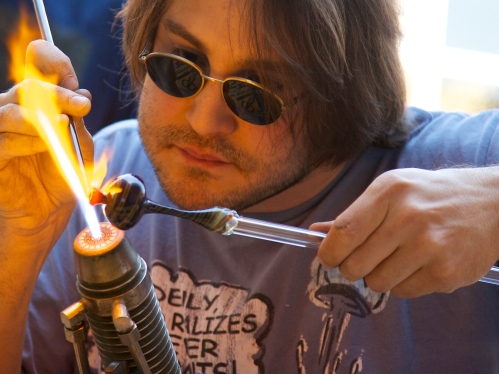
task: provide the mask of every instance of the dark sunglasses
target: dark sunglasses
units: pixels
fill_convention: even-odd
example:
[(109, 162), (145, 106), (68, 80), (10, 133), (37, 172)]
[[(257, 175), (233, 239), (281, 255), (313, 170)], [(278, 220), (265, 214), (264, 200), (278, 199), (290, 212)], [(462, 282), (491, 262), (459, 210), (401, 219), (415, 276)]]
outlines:
[[(168, 53), (150, 52), (151, 43), (149, 40), (138, 58), (145, 63), (147, 71), (152, 81), (164, 92), (175, 97), (184, 98), (193, 97), (201, 91), (205, 84), (206, 80), (221, 83), (222, 94), (227, 105), (236, 116), (247, 122), (257, 125), (268, 125), (278, 120), (284, 111), (288, 109), (281, 98), (266, 89), (258, 83), (251, 80), (239, 77), (229, 77), (223, 80), (210, 77), (204, 74), (201, 68), (186, 58)], [(299, 98), (295, 98), (291, 101), (296, 104)]]

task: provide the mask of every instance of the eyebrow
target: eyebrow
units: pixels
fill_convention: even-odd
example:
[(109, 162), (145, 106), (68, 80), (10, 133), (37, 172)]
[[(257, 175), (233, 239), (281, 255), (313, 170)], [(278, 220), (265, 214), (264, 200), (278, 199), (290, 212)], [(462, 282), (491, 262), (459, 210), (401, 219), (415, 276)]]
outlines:
[(187, 41), (197, 48), (202, 53), (206, 54), (207, 50), (206, 46), (197, 38), (193, 35), (183, 26), (170, 19), (165, 19), (163, 25), (171, 32), (179, 36)]
[[(196, 37), (192, 34), (182, 25), (176, 22), (171, 19), (167, 18), (163, 22), (164, 27), (171, 32), (176, 35), (177, 35), (190, 43), (197, 49), (204, 54), (207, 55), (208, 48)], [(249, 59), (239, 62), (244, 66), (258, 66), (262, 69), (271, 72), (275, 72), (279, 70), (276, 65), (273, 61), (265, 60), (253, 60)]]

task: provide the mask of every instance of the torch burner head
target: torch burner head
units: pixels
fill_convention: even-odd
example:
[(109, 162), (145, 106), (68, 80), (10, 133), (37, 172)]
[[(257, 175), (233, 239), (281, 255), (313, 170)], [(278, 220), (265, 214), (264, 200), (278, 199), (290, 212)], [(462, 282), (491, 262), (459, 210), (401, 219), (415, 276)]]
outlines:
[[(80, 291), (84, 293), (90, 290), (102, 288), (103, 283), (109, 286), (115, 283), (119, 283), (125, 278), (136, 272), (141, 265), (138, 255), (131, 245), (123, 232), (109, 223), (105, 222), (100, 224), (102, 235), (100, 238), (94, 238), (91, 234), (88, 228), (79, 233), (74, 242), (74, 251), (75, 266), (78, 278)], [(86, 295), (81, 296), (90, 296), (90, 294)]]
[(114, 227), (109, 223), (101, 223), (100, 225), (102, 236), (98, 238), (93, 237), (89, 228), (84, 229), (76, 238), (74, 244), (75, 251), (82, 256), (98, 256), (110, 251), (113, 249), (123, 240), (124, 232)]

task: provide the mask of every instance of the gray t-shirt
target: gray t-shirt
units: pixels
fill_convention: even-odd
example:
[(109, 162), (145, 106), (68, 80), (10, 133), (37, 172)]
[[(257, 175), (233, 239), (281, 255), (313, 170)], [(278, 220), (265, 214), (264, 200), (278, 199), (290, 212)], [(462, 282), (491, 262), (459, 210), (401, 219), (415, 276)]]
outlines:
[[(459, 289), (451, 294), (435, 294), (408, 300), (370, 291), (362, 281), (351, 283), (342, 278), (336, 269), (328, 270), (321, 267), (313, 250), (237, 236), (224, 237), (181, 219), (151, 214), (143, 217), (137, 226), (125, 233), (148, 264), (172, 340), (184, 373), (309, 373), (499, 373), (499, 287), (481, 283)], [(291, 209), (275, 213), (246, 214), (250, 217), (306, 228), (313, 222), (332, 220), (352, 203), (379, 174), (397, 167), (416, 167), (429, 169), (467, 164), (480, 166), (497, 163), (499, 159), (499, 111), (489, 111), (476, 116), (425, 112), (411, 108), (406, 117), (413, 127), (411, 138), (402, 150), (368, 149), (356, 160), (349, 163), (326, 189), (309, 201)], [(65, 340), (59, 312), (79, 299), (76, 289), (72, 250), (74, 238), (86, 225), (77, 211), (42, 269), (31, 303), (22, 368), (29, 373), (77, 373), (72, 345)], [(107, 147), (114, 151), (107, 177), (130, 173), (138, 174), (145, 182), (149, 199), (165, 205), (171, 205), (158, 183), (140, 142), (136, 121), (125, 121), (104, 129), (95, 138), (97, 154)], [(91, 336), (87, 341), (91, 366), (98, 370), (98, 357)]]

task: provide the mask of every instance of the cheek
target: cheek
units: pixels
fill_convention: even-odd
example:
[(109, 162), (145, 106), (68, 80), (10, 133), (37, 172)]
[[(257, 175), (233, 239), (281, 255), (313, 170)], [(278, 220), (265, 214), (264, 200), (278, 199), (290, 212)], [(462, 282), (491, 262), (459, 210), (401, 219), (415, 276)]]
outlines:
[(247, 134), (242, 137), (248, 139), (248, 143), (252, 148), (252, 152), (261, 159), (272, 160), (283, 159), (287, 158), (290, 153), (296, 150), (291, 134), (289, 133), (287, 124), (283, 122), (277, 122), (267, 127), (260, 127), (253, 125), (247, 125), (251, 126)]
[(177, 123), (185, 121), (185, 114), (189, 107), (190, 103), (190, 99), (181, 98), (177, 98), (167, 94), (158, 88), (151, 80), (147, 74), (146, 76), (140, 97), (139, 116), (145, 119), (150, 123), (152, 119), (155, 123), (160, 124)]

